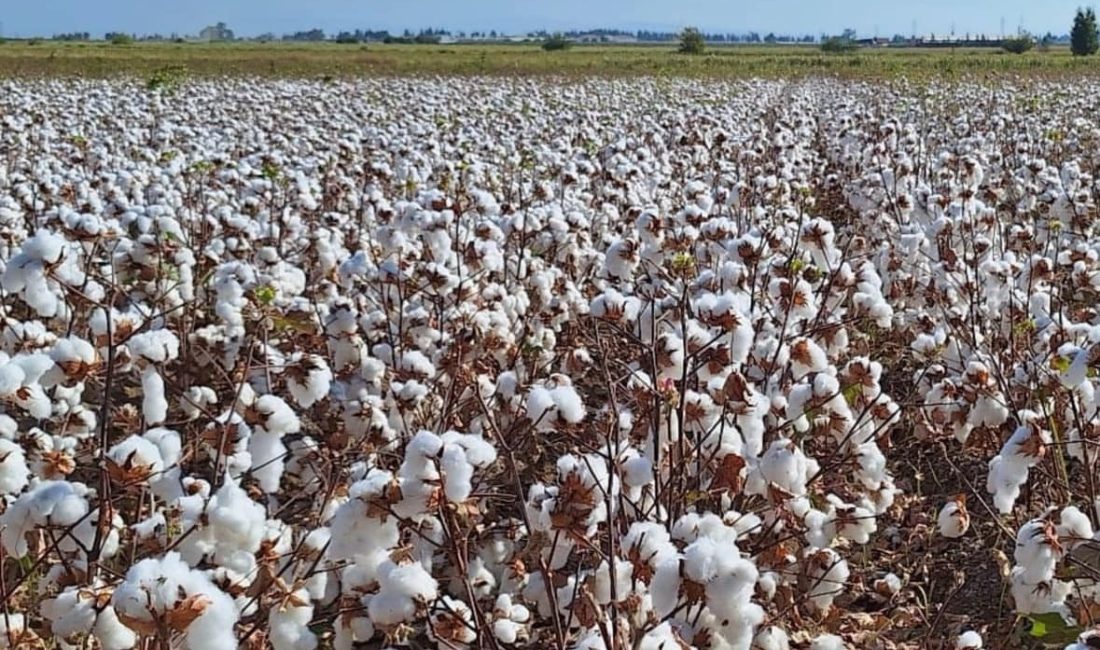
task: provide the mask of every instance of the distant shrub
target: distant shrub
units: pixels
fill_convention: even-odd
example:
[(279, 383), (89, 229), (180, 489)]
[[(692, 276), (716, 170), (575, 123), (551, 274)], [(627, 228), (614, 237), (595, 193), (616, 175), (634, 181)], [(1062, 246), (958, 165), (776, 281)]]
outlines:
[(820, 47), (821, 51), (828, 53), (846, 53), (855, 51), (859, 49), (859, 45), (851, 40), (846, 38), (838, 37), (832, 37), (823, 41)]
[(1023, 35), (1016, 37), (1008, 38), (1003, 41), (1002, 47), (1005, 52), (1016, 54), (1022, 54), (1031, 50), (1035, 47), (1036, 43), (1034, 39), (1027, 35)]
[(339, 44), (357, 44), (360, 42), (359, 38), (352, 34), (341, 34), (336, 37), (335, 42)]
[(569, 49), (574, 44), (560, 33), (557, 33), (544, 40), (541, 47), (546, 51), (559, 51)]
[(680, 53), (696, 55), (701, 54), (705, 51), (705, 40), (703, 35), (697, 28), (691, 27), (687, 27), (680, 33), (680, 42), (679, 51)]
[(107, 35), (108, 37), (108, 41), (113, 45), (129, 45), (133, 44), (135, 40), (132, 35), (124, 33), (112, 33)]

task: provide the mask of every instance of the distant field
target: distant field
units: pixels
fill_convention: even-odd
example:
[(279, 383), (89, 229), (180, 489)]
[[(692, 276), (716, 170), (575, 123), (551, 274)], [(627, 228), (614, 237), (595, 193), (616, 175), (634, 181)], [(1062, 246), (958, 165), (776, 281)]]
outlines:
[(499, 45), (366, 45), (257, 43), (203, 44), (138, 43), (130, 45), (11, 41), (0, 44), (0, 76), (81, 76), (98, 77), (124, 74), (145, 75), (169, 66), (183, 66), (192, 75), (253, 75), (303, 77), (317, 76), (443, 74), (471, 75), (658, 76), (769, 77), (816, 75), (833, 75), (858, 78), (1003, 75), (1058, 76), (1100, 73), (1100, 57), (1075, 58), (1064, 48), (1013, 55), (990, 49), (869, 49), (847, 54), (826, 54), (811, 46), (713, 46), (702, 56), (679, 55), (673, 46), (578, 46), (566, 51), (544, 52), (535, 44)]

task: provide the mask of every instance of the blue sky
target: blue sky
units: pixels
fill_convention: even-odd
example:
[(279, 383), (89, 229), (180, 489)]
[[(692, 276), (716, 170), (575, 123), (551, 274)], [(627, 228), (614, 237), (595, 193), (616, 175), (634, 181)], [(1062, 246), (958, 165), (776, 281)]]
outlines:
[(89, 31), (95, 34), (115, 30), (143, 33), (194, 33), (207, 24), (224, 20), (242, 36), (271, 31), (277, 33), (319, 27), (331, 33), (346, 28), (390, 29), (437, 27), (466, 31), (495, 29), (508, 32), (519, 32), (541, 28), (564, 29), (605, 26), (629, 29), (675, 29), (692, 23), (706, 30), (744, 32), (835, 33), (852, 26), (862, 35), (910, 33), (915, 22), (918, 33), (946, 34), (954, 27), (956, 33), (999, 33), (1002, 19), (1008, 32), (1020, 25), (1034, 33), (1067, 33), (1080, 0), (0, 0), (0, 18), (5, 36), (47, 35), (69, 31)]

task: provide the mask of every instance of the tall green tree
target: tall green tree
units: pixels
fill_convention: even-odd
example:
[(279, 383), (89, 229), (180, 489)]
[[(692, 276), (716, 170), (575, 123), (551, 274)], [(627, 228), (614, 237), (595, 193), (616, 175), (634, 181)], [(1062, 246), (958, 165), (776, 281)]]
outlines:
[(697, 55), (703, 53), (705, 49), (705, 40), (703, 35), (697, 28), (691, 27), (686, 27), (680, 34), (680, 45), (679, 50), (681, 53)]
[(1071, 33), (1071, 49), (1073, 54), (1077, 56), (1085, 56), (1095, 54), (1100, 48), (1100, 33), (1098, 33), (1097, 20), (1094, 10), (1090, 8), (1086, 10), (1078, 9)]

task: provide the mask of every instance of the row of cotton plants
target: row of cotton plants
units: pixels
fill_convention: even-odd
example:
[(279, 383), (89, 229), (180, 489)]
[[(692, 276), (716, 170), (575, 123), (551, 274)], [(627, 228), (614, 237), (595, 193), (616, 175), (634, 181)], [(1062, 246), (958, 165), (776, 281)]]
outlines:
[[(1007, 588), (1020, 615), (1056, 612), (1084, 632), (1100, 592), (1066, 576), (1098, 529), (1094, 484), (1098, 408), (1100, 248), (1093, 233), (1097, 131), (1086, 119), (1093, 108), (1057, 87), (877, 87), (830, 82), (599, 81), (583, 85), (515, 80), (427, 79), (343, 82), (205, 81), (160, 94), (126, 82), (29, 81), (0, 83), (0, 545), (4, 557), (0, 646), (308, 650), (363, 647), (818, 650), (926, 645), (883, 645), (850, 618), (869, 600), (888, 602), (909, 586), (874, 546), (901, 544), (892, 440), (911, 436), (989, 461), (988, 491), (931, 504), (941, 533), (954, 541), (972, 534), (972, 518), (1020, 526)], [(981, 629), (949, 634), (942, 647), (982, 648)]]

